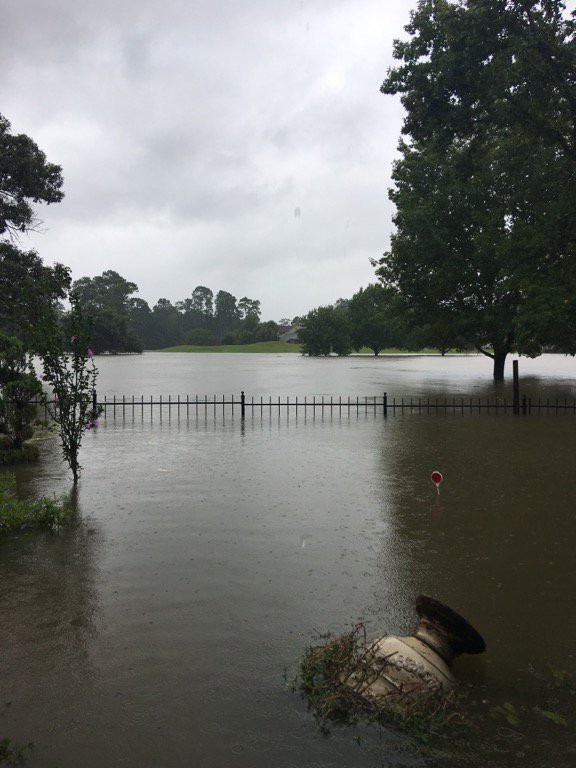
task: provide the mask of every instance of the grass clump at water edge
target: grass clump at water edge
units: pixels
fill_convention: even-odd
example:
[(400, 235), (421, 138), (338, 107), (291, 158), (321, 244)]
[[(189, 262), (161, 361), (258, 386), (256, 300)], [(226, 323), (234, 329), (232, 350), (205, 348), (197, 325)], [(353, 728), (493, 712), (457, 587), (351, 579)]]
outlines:
[(53, 531), (72, 522), (74, 513), (72, 505), (68, 501), (45, 497), (34, 499), (18, 499), (15, 494), (15, 479), (13, 475), (5, 475), (0, 477), (0, 535), (26, 530), (41, 529)]

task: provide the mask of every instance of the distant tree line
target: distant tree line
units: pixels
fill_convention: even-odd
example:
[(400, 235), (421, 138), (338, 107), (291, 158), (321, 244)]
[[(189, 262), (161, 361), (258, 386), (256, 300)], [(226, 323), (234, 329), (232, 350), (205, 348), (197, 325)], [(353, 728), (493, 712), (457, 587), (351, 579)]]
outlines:
[(312, 356), (325, 356), (332, 354), (343, 356), (365, 348), (371, 349), (375, 356), (388, 347), (411, 351), (417, 351), (427, 347), (437, 349), (444, 355), (451, 348), (462, 350), (467, 348), (465, 341), (453, 333), (450, 327), (445, 328), (439, 323), (418, 324), (406, 309), (395, 293), (379, 284), (369, 284), (366, 288), (362, 288), (349, 299), (339, 299), (335, 304), (316, 308), (299, 320), (299, 336), (303, 353)]
[(156, 349), (185, 344), (205, 346), (224, 344), (241, 344), (278, 340), (279, 327), (274, 321), (260, 322), (260, 301), (246, 297), (238, 299), (228, 291), (220, 290), (215, 294), (207, 286), (196, 286), (189, 297), (175, 303), (161, 297), (152, 308), (142, 299), (135, 297), (139, 287), (112, 270), (108, 270), (98, 276), (81, 278), (73, 283), (70, 294), (93, 320), (92, 347), (96, 354), (104, 352), (117, 353), (140, 352), (144, 349)]

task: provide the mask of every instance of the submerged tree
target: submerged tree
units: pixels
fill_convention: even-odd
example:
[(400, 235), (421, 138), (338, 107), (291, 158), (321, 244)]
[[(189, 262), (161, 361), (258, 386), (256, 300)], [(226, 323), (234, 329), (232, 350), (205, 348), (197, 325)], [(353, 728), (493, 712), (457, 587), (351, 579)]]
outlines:
[(96, 427), (98, 414), (93, 408), (92, 397), (96, 384), (97, 370), (92, 359), (93, 355), (90, 345), (90, 323), (77, 300), (72, 299), (72, 307), (70, 315), (70, 325), (72, 333), (68, 344), (64, 344), (60, 330), (57, 326), (53, 327), (42, 352), (44, 379), (51, 389), (54, 397), (54, 402), (49, 408), (51, 416), (57, 425), (60, 437), (63, 457), (72, 471), (74, 484), (77, 483), (82, 469), (78, 458), (83, 436), (86, 430)]
[(506, 355), (513, 350), (532, 355), (539, 354), (543, 345), (552, 344), (573, 354), (576, 350), (576, 225), (573, 214), (576, 197), (576, 47), (574, 19), (565, 18), (564, 4), (556, 0), (421, 0), (407, 28), (411, 38), (406, 42), (396, 41), (394, 54), (402, 64), (390, 71), (381, 89), (386, 94), (401, 94), (406, 113), (400, 147), (401, 157), (394, 169), (395, 188), (389, 193), (397, 208), (391, 248), (379, 262), (377, 271), (383, 283), (397, 293), (416, 324), (453, 329), (453, 336), (494, 359), (494, 379), (502, 380)]

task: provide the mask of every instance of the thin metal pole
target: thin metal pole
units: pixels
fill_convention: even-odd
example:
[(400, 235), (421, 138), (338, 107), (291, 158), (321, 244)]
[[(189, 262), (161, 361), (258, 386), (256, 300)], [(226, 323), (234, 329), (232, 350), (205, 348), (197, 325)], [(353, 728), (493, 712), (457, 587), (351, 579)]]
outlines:
[(518, 360), (513, 360), (513, 415), (520, 415), (520, 404), (519, 381)]

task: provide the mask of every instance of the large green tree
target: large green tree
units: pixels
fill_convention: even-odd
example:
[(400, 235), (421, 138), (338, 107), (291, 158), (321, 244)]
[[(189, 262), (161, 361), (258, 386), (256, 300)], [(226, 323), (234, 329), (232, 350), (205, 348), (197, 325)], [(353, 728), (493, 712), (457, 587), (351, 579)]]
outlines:
[(31, 423), (35, 416), (35, 408), (31, 402), (40, 395), (42, 388), (32, 365), (31, 354), (42, 350), (46, 342), (46, 328), (55, 326), (59, 307), (59, 300), (65, 297), (70, 284), (70, 274), (67, 268), (59, 264), (51, 268), (45, 266), (35, 251), (23, 251), (14, 244), (19, 235), (33, 229), (38, 222), (31, 204), (42, 202), (49, 204), (59, 201), (63, 198), (61, 168), (46, 161), (45, 155), (29, 137), (22, 134), (12, 135), (9, 120), (0, 115), (0, 237), (0, 290), (0, 431), (6, 434), (12, 449), (22, 452), (24, 458), (23, 443), (33, 434)]
[(236, 297), (226, 291), (221, 290), (216, 294), (215, 305), (215, 324), (218, 334), (222, 337), (229, 331), (237, 326), (241, 317), (237, 304)]
[(59, 263), (52, 267), (45, 266), (36, 251), (23, 251), (10, 242), (0, 240), (0, 331), (17, 338), (31, 351), (37, 351), (40, 336), (49, 316), (56, 311), (59, 301), (65, 297), (70, 284), (70, 270)]
[(197, 286), (192, 293), (192, 309), (195, 314), (195, 324), (199, 327), (209, 327), (213, 316), (214, 307), (213, 306), (214, 299), (212, 290), (205, 286)]
[(381, 284), (370, 284), (365, 289), (361, 288), (348, 302), (347, 310), (350, 323), (352, 347), (357, 350), (365, 346), (372, 349), (376, 357), (384, 347), (395, 345), (396, 341), (393, 331), (393, 321), (390, 304), (390, 293)]
[(61, 188), (63, 182), (60, 166), (48, 163), (45, 156), (32, 139), (23, 134), (12, 134), (9, 121), (0, 114), (0, 236), (4, 236), (0, 241), (0, 331), (17, 338), (29, 349), (34, 350), (38, 334), (47, 319), (47, 313), (53, 312), (59, 299), (64, 297), (70, 284), (70, 274), (67, 268), (57, 263), (53, 268), (44, 266), (36, 251), (22, 251), (14, 242), (18, 235), (34, 228), (37, 220), (33, 207), (34, 203), (43, 202), (47, 204), (58, 202), (64, 197)]
[(138, 285), (127, 280), (114, 270), (106, 270), (99, 276), (91, 277), (83, 277), (74, 282), (70, 295), (82, 308), (92, 321), (92, 344), (94, 352), (98, 353), (106, 351), (111, 353), (126, 352), (142, 352), (142, 343), (135, 333), (132, 322), (134, 313), (131, 295), (138, 291)]
[(178, 345), (182, 342), (182, 316), (175, 305), (173, 305), (171, 301), (165, 298), (159, 298), (152, 311), (152, 321), (153, 331), (152, 333), (154, 341), (152, 348), (161, 348)]
[(43, 202), (47, 204), (58, 202), (63, 198), (61, 167), (47, 162), (46, 157), (31, 138), (23, 134), (11, 134), (11, 123), (0, 113), (0, 235), (6, 233), (13, 235), (24, 232), (34, 227), (37, 222), (31, 203)]
[(401, 95), (406, 112), (399, 161), (395, 164), (391, 197), (397, 208), (392, 246), (377, 266), (382, 283), (395, 290), (415, 324), (452, 329), (454, 339), (467, 342), (494, 359), (494, 379), (502, 380), (506, 355), (513, 350), (535, 356), (549, 343), (569, 352), (576, 352), (576, 228), (573, 212), (576, 201), (576, 48), (574, 19), (566, 17), (564, 4), (556, 0), (421, 0), (407, 28), (409, 40), (395, 43), (395, 58), (402, 63), (390, 71), (381, 91)]
[(346, 313), (332, 306), (320, 306), (307, 314), (300, 320), (299, 337), (302, 353), (311, 356), (327, 356), (333, 352), (341, 356), (345, 356), (350, 354), (352, 347), (350, 335), (350, 324)]

